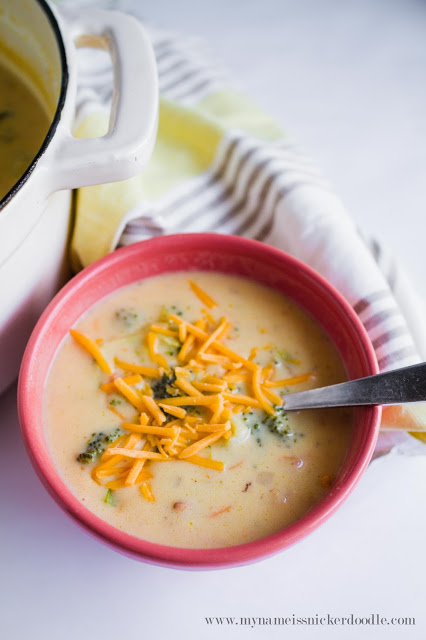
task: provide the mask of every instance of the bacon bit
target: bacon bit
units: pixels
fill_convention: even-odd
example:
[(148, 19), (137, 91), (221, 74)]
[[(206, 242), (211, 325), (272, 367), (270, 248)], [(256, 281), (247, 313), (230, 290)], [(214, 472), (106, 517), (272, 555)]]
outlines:
[(211, 514), (210, 515), (211, 518), (213, 518), (218, 516), (226, 512), (229, 512), (232, 507), (232, 505), (228, 505), (230, 506), (225, 507), (222, 509)]
[(176, 501), (173, 505), (173, 509), (177, 511), (181, 512), (185, 510), (189, 507), (189, 503), (188, 502), (180, 501)]
[(252, 483), (251, 482), (247, 482), (249, 483), (246, 483), (245, 488), (241, 491), (246, 492), (247, 492), (248, 488), (250, 487)]
[(321, 477), (321, 484), (324, 489), (329, 489), (331, 486), (334, 480), (333, 476), (328, 474)]

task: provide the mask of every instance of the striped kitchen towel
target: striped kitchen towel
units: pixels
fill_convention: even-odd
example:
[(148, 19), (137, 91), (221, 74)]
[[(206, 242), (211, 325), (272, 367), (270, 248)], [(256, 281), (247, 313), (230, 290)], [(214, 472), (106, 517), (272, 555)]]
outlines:
[[(83, 188), (77, 194), (75, 227), (72, 242), (73, 268), (80, 269), (118, 247), (163, 234), (207, 231), (241, 235), (271, 244), (299, 258), (321, 273), (341, 291), (360, 317), (373, 342), (381, 370), (405, 366), (426, 358), (426, 332), (422, 321), (424, 307), (401, 270), (377, 242), (365, 238), (359, 231), (331, 187), (314, 164), (272, 119), (230, 87), (225, 75), (209, 59), (198, 40), (150, 29), (158, 66), (161, 99), (158, 137), (151, 161), (140, 175), (124, 182)], [(76, 135), (86, 137), (105, 134), (108, 124), (108, 107), (111, 97), (111, 74), (107, 61), (100, 52), (84, 52), (79, 90)], [(387, 409), (384, 413), (383, 427), (426, 431), (425, 404)]]

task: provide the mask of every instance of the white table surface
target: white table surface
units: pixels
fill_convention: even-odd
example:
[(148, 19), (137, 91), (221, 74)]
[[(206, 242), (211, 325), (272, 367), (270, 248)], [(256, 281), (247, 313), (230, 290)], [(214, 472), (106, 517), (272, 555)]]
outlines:
[[(0, 400), (2, 435), (0, 450), (1, 489), (0, 600), (0, 637), (5, 640), (67, 640), (82, 638), (140, 640), (147, 638), (243, 638), (247, 637), (336, 638), (422, 638), (426, 635), (425, 588), (426, 458), (391, 455), (374, 461), (349, 500), (328, 522), (303, 542), (274, 558), (243, 568), (210, 572), (185, 572), (150, 566), (132, 561), (101, 545), (71, 523), (42, 488), (25, 455), (19, 433), (15, 405), (16, 388), (11, 388)], [(424, 272), (426, 133), (426, 3), (420, 0), (252, 0), (207, 2), (158, 0), (144, 3), (145, 18), (160, 26), (203, 36), (237, 79), (240, 87), (273, 114), (312, 155), (335, 186), (352, 215), (366, 231), (381, 237), (399, 256), (422, 294), (426, 295)], [(349, 627), (321, 626), (268, 627), (208, 626), (206, 616), (259, 617), (314, 616), (328, 614), (335, 616), (359, 616), (416, 617), (416, 626)]]

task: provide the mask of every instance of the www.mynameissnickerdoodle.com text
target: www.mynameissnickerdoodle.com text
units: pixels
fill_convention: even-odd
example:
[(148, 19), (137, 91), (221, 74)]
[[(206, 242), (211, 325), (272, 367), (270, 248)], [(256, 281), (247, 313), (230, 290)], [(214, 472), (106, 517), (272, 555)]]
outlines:
[(345, 616), (334, 616), (329, 614), (323, 615), (305, 616), (307, 617), (293, 615), (285, 617), (204, 617), (205, 623), (209, 626), (231, 626), (250, 627), (252, 628), (260, 626), (416, 626), (416, 619), (413, 617), (393, 617), (389, 618), (376, 613), (365, 617), (352, 614)]

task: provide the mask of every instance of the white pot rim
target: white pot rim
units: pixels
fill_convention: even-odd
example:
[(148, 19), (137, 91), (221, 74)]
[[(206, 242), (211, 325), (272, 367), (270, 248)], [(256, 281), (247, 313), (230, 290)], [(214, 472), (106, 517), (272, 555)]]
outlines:
[(0, 201), (0, 212), (12, 199), (27, 181), (33, 172), (37, 164), (46, 151), (55, 133), (59, 123), (66, 99), (69, 81), (69, 71), (64, 41), (61, 33), (61, 29), (55, 16), (46, 0), (32, 0), (37, 3), (46, 16), (56, 40), (60, 61), (61, 73), (60, 90), (56, 110), (48, 130), (41, 146), (39, 150), (32, 160), (29, 166), (18, 180)]

